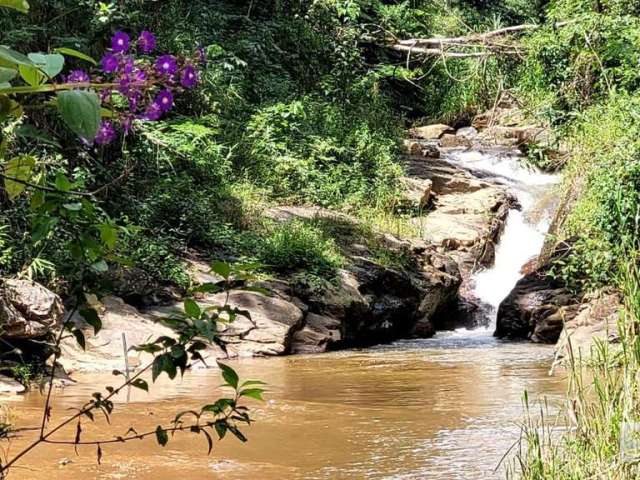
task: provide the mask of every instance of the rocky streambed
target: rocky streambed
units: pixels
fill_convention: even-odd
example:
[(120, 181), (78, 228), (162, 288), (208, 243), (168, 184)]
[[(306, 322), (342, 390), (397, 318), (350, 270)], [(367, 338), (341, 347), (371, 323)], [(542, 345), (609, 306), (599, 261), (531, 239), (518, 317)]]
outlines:
[[(455, 130), (445, 124), (414, 128), (404, 143), (404, 198), (400, 205), (414, 233), (400, 238), (388, 233), (373, 232), (375, 248), (353, 232), (360, 230), (359, 220), (349, 215), (317, 207), (280, 206), (267, 210), (264, 215), (275, 222), (302, 221), (324, 222), (339, 236), (346, 261), (334, 280), (320, 288), (284, 277), (260, 283), (271, 295), (242, 291), (233, 292), (228, 299), (231, 306), (251, 311), (252, 321), (240, 318), (219, 333), (227, 351), (211, 349), (208, 357), (263, 356), (310, 353), (391, 342), (403, 338), (428, 338), (440, 329), (487, 327), (497, 315), (497, 336), (509, 338), (530, 338), (535, 341), (556, 342), (566, 319), (586, 310), (584, 303), (553, 283), (544, 264), (536, 265), (535, 256), (543, 245), (524, 253), (534, 258), (513, 258), (508, 278), (500, 278), (501, 290), (488, 283), (494, 294), (478, 295), (477, 273), (494, 265), (497, 247), (509, 215), (522, 210), (522, 203), (544, 193), (551, 199), (543, 208), (548, 214), (554, 207), (548, 188), (535, 190), (535, 172), (513, 166), (521, 161), (523, 145), (546, 140), (546, 130), (536, 125), (526, 125), (519, 109), (500, 105), (490, 112), (477, 117), (471, 126)], [(73, 319), (85, 330), (87, 349), (81, 350), (71, 341), (64, 343), (63, 367), (68, 371), (121, 368), (123, 359), (123, 332), (129, 345), (145, 342), (151, 337), (172, 333), (156, 321), (182, 304), (178, 302), (138, 309), (118, 297), (108, 296), (97, 302), (104, 328), (97, 335), (78, 317)], [(60, 298), (38, 285), (24, 280), (5, 281), (0, 292), (0, 321), (6, 341), (18, 342), (43, 338), (63, 320)], [(218, 281), (201, 260), (190, 260), (193, 277), (198, 281)], [(378, 258), (380, 248), (406, 259), (401, 267), (388, 266)], [(529, 270), (501, 305), (505, 281), (509, 287), (521, 277), (520, 266), (529, 261)], [(220, 304), (220, 295), (205, 295), (198, 299), (203, 304)], [(133, 366), (146, 360), (138, 355), (128, 359)], [(519, 189), (519, 182), (532, 188)], [(486, 160), (496, 163), (487, 168)]]

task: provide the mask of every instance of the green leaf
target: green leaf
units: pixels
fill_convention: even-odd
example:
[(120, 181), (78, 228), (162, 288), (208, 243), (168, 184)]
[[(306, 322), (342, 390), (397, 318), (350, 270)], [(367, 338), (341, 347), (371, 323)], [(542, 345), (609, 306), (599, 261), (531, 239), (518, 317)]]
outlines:
[(0, 83), (4, 83), (14, 79), (16, 76), (18, 72), (14, 69), (4, 67), (0, 67)]
[(149, 391), (149, 387), (147, 382), (141, 378), (137, 378), (139, 379), (136, 379), (131, 382), (131, 386), (143, 390), (147, 392)]
[(108, 249), (112, 249), (116, 246), (118, 238), (118, 230), (115, 226), (108, 223), (103, 223), (97, 226), (100, 232), (101, 239)]
[(166, 431), (159, 425), (158, 425), (155, 431), (156, 437), (158, 444), (164, 447), (168, 442), (168, 435)]
[(84, 318), (85, 322), (94, 328), (94, 334), (97, 334), (102, 328), (102, 322), (96, 310), (91, 308), (80, 309), (79, 314)]
[(222, 277), (226, 280), (228, 280), (231, 272), (231, 268), (229, 264), (224, 262), (219, 261), (215, 261), (211, 266), (211, 270)]
[(192, 290), (193, 293), (217, 293), (223, 290), (224, 289), (220, 286), (214, 283), (204, 283), (193, 289)]
[(23, 111), (22, 106), (5, 95), (0, 95), (0, 121), (4, 120), (6, 117), (11, 116), (17, 118), (21, 116)]
[(37, 87), (43, 83), (45, 79), (45, 75), (35, 66), (31, 65), (19, 65), (19, 72), (22, 79), (28, 84), (33, 87)]
[(13, 9), (26, 14), (29, 10), (29, 3), (25, 0), (0, 0), (0, 7), (4, 7)]
[(264, 390), (259, 388), (254, 388), (252, 389), (247, 389), (243, 390), (238, 394), (241, 396), (252, 398), (257, 400), (264, 401), (264, 397), (263, 399), (262, 395), (264, 392)]
[(201, 314), (201, 310), (198, 304), (194, 300), (190, 299), (186, 299), (184, 302), (184, 306), (185, 312), (189, 317), (196, 319), (200, 318)]
[(74, 49), (65, 47), (54, 48), (54, 52), (73, 57), (81, 59), (93, 64), (95, 66), (97, 66), (97, 61), (88, 55)]
[(55, 182), (55, 186), (58, 191), (65, 192), (69, 192), (73, 187), (73, 186), (67, 177), (63, 173), (59, 172), (56, 175)]
[(177, 374), (177, 369), (170, 354), (165, 353), (156, 357), (153, 362), (152, 369), (152, 380), (155, 382), (158, 377), (162, 372), (166, 372), (170, 379), (174, 379)]
[(228, 385), (234, 388), (234, 389), (238, 387), (239, 378), (236, 372), (230, 367), (222, 363), (218, 362), (218, 366), (222, 371), (222, 376)]
[(219, 438), (219, 439), (223, 439), (226, 434), (227, 430), (227, 424), (222, 422), (215, 422), (214, 426), (217, 434), (218, 434)]
[(4, 60), (12, 65), (32, 65), (31, 60), (26, 56), (19, 52), (13, 50), (5, 46), (0, 45), (0, 59)]
[[(5, 164), (4, 170), (4, 174), (9, 177), (26, 182), (30, 179), (36, 164), (36, 160), (33, 156), (27, 155), (21, 155), (12, 159)], [(5, 189), (10, 199), (13, 200), (25, 190), (26, 186), (25, 184), (5, 178)]]
[(93, 141), (100, 125), (100, 101), (95, 93), (82, 90), (72, 90), (58, 93), (58, 109), (63, 119), (72, 131), (87, 141)]
[(62, 205), (66, 210), (73, 211), (81, 211), (82, 209), (82, 203), (76, 202), (72, 203), (67, 203)]
[(56, 53), (52, 54), (36, 53), (29, 53), (28, 58), (45, 74), (50, 78), (52, 78), (59, 74), (63, 69), (65, 60), (63, 55)]

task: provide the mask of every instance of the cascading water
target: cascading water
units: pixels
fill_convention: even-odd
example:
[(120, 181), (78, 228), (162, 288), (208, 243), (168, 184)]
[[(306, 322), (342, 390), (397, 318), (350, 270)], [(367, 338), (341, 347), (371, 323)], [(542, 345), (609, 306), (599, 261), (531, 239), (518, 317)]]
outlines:
[(494, 265), (490, 268), (479, 271), (471, 278), (472, 292), (481, 305), (488, 320), (487, 326), (469, 330), (464, 328), (451, 332), (441, 332), (432, 340), (436, 342), (442, 341), (446, 345), (463, 342), (482, 343), (493, 340), (492, 335), (495, 328), (497, 312), (500, 303), (508, 294), (522, 275), (521, 271), (523, 266), (540, 252), (550, 224), (553, 210), (548, 202), (553, 185), (558, 182), (558, 176), (542, 173), (525, 166), (520, 155), (512, 150), (463, 151), (453, 150), (444, 155), (444, 159), (458, 166), (472, 171), (487, 180), (505, 185), (517, 198), (520, 208), (509, 211), (504, 230), (497, 245)]

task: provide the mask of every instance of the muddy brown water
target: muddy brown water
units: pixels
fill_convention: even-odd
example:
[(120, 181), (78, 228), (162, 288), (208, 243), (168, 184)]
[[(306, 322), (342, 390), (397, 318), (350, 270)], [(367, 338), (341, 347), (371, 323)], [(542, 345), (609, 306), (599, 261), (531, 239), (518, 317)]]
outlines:
[[(32, 452), (9, 478), (59, 480), (114, 479), (149, 480), (179, 478), (194, 480), (215, 479), (476, 479), (504, 477), (503, 468), (495, 470), (502, 456), (518, 438), (518, 425), (522, 417), (522, 396), (525, 388), (531, 397), (547, 397), (552, 404), (560, 401), (566, 386), (562, 376), (548, 376), (551, 348), (527, 343), (502, 343), (485, 334), (461, 331), (438, 334), (435, 339), (399, 342), (390, 346), (320, 355), (232, 361), (243, 378), (261, 379), (269, 383), (266, 403), (250, 401), (256, 422), (245, 430), (249, 440), (245, 445), (230, 437), (217, 443), (208, 457), (205, 439), (189, 434), (177, 434), (164, 449), (152, 438), (121, 445), (105, 446), (101, 465), (97, 465), (95, 447), (80, 447), (77, 457), (72, 447), (46, 445)], [(153, 386), (151, 393), (134, 391), (129, 402), (120, 397), (110, 426), (100, 419), (93, 426), (86, 424), (83, 439), (125, 434), (130, 425), (141, 431), (171, 420), (176, 412), (209, 403), (220, 395), (218, 371), (198, 369), (176, 382), (163, 381)], [(57, 390), (52, 401), (54, 421), (86, 401), (91, 393), (116, 382), (110, 374), (77, 376), (78, 385)], [(36, 425), (40, 419), (43, 397), (35, 391), (11, 403), (18, 425)], [(28, 438), (13, 439), (8, 453), (17, 452)], [(55, 438), (74, 439), (75, 427)]]
[[(245, 445), (230, 437), (216, 444), (210, 457), (204, 438), (178, 433), (163, 449), (151, 438), (120, 445), (104, 445), (102, 464), (97, 464), (95, 447), (81, 447), (76, 455), (72, 447), (48, 444), (33, 451), (11, 474), (11, 479), (81, 480), (100, 479), (156, 480), (161, 479), (207, 480), (282, 479), (470, 480), (505, 477), (499, 461), (519, 438), (519, 425), (523, 417), (522, 396), (526, 389), (531, 402), (545, 398), (553, 410), (561, 404), (567, 384), (562, 374), (548, 375), (554, 347), (526, 343), (504, 343), (492, 338), (497, 306), (520, 276), (520, 267), (541, 249), (553, 208), (539, 203), (550, 194), (556, 178), (522, 169), (516, 152), (506, 155), (470, 151), (449, 154), (451, 161), (495, 175), (517, 193), (523, 211), (512, 211), (496, 252), (495, 266), (474, 276), (475, 295), (487, 305), (488, 328), (440, 332), (433, 339), (397, 342), (383, 347), (318, 355), (230, 361), (244, 379), (259, 379), (269, 383), (266, 403), (250, 402), (255, 423), (244, 431), (249, 440)], [(218, 370), (195, 370), (177, 382), (159, 381), (149, 394), (138, 390), (118, 398), (111, 426), (100, 419), (93, 425), (85, 423), (82, 440), (124, 435), (132, 425), (139, 433), (170, 422), (178, 411), (197, 408), (220, 397)], [(117, 382), (110, 374), (76, 375), (77, 385), (55, 391), (52, 403), (53, 424), (87, 401), (93, 393)], [(9, 402), (18, 426), (39, 425), (44, 398), (36, 391)], [(29, 436), (13, 440), (5, 454), (9, 457), (29, 440)], [(55, 438), (73, 440), (76, 431), (73, 426)]]

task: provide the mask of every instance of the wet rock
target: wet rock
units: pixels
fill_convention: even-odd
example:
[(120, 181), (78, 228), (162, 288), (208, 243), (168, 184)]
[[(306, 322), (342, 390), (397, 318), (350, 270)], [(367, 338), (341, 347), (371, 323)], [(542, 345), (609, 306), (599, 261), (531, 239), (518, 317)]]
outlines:
[(622, 308), (621, 299), (619, 293), (610, 293), (599, 291), (584, 300), (579, 307), (579, 311), (571, 319), (565, 320), (564, 328), (556, 346), (556, 359), (569, 358), (572, 353), (575, 359), (587, 359), (592, 356), (596, 342), (619, 343), (618, 323), (619, 315)]
[(445, 134), (451, 134), (456, 132), (452, 127), (444, 124), (433, 124), (429, 125), (420, 127), (416, 127), (410, 130), (409, 133), (412, 138), (415, 138), (427, 140), (432, 140), (441, 138)]
[(470, 148), (472, 144), (471, 140), (463, 136), (454, 134), (444, 134), (440, 139), (440, 146), (443, 148)]
[(470, 141), (476, 139), (478, 135), (478, 131), (475, 127), (471, 126), (469, 127), (465, 127), (461, 128), (456, 131), (456, 135), (464, 138)]
[(321, 353), (327, 351), (332, 345), (341, 341), (342, 337), (340, 329), (341, 325), (340, 321), (331, 317), (309, 313), (305, 320), (305, 326), (300, 330), (294, 333), (291, 349), (291, 353)]
[(567, 291), (561, 283), (545, 273), (547, 269), (543, 267), (521, 278), (507, 297), (499, 306), (495, 336), (499, 338), (520, 339), (530, 339), (534, 341), (546, 343), (555, 343), (558, 339), (562, 330), (564, 322), (569, 321), (578, 313), (575, 307), (579, 302), (577, 298)]
[(437, 145), (437, 142), (430, 141), (426, 142), (425, 141), (403, 140), (403, 149), (405, 153), (410, 155), (434, 158), (440, 158), (440, 152)]
[(62, 301), (58, 296), (38, 283), (32, 281), (19, 279), (5, 279), (0, 286), (0, 325), (2, 337), (9, 339), (34, 339), (43, 337), (60, 324), (63, 313)]

